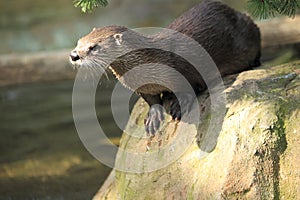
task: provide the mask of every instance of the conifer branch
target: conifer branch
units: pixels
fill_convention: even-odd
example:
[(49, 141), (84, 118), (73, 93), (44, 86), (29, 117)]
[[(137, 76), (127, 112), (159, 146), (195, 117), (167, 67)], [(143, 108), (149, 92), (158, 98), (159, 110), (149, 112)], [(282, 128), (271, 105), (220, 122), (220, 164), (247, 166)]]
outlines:
[(104, 7), (108, 5), (108, 1), (106, 0), (73, 0), (74, 6), (77, 7), (81, 7), (82, 12), (87, 13), (85, 12), (90, 12), (95, 8), (99, 6)]
[(253, 16), (257, 18), (264, 19), (278, 15), (286, 15), (290, 17), (294, 17), (296, 13), (296, 11), (299, 7), (300, 5), (299, 0), (248, 0), (248, 9), (252, 14)]
[[(252, 14), (253, 16), (257, 18), (264, 19), (278, 15), (286, 15), (290, 17), (294, 17), (296, 13), (296, 11), (300, 6), (300, 0), (248, 0), (248, 9)], [(82, 12), (87, 13), (85, 12), (90, 12), (95, 8), (99, 6), (104, 7), (108, 5), (108, 0), (73, 0), (75, 7), (81, 7)]]

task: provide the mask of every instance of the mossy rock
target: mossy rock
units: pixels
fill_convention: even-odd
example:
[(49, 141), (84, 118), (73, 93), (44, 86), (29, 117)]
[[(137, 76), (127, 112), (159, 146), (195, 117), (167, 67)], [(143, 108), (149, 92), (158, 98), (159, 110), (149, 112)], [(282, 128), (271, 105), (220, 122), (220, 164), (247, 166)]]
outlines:
[[(193, 124), (173, 121), (168, 116), (159, 134), (154, 137), (147, 138), (141, 128), (148, 107), (143, 100), (139, 100), (136, 104), (120, 143), (120, 150), (117, 156), (116, 165), (121, 164), (126, 170), (138, 169), (136, 173), (114, 170), (94, 199), (282, 199), (300, 199), (300, 119), (300, 61), (275, 67), (262, 67), (225, 78), (226, 88), (226, 114), (223, 120), (222, 129), (215, 139), (216, 144), (212, 150), (203, 154), (203, 138), (210, 137), (205, 131), (209, 125), (210, 105), (207, 93), (199, 97), (200, 106), (205, 112), (200, 118), (200, 123), (197, 127)], [(162, 154), (161, 150), (174, 142), (181, 135), (193, 136), (190, 145), (183, 144), (185, 148), (176, 160), (168, 162), (173, 153), (177, 154), (181, 146), (174, 146), (175, 150)], [(135, 164), (136, 160), (125, 156), (124, 151), (139, 153), (141, 161)], [(150, 171), (149, 163), (153, 165), (164, 161), (168, 161), (166, 166), (159, 166), (157, 170)], [(156, 158), (148, 163), (149, 153), (156, 153)]]

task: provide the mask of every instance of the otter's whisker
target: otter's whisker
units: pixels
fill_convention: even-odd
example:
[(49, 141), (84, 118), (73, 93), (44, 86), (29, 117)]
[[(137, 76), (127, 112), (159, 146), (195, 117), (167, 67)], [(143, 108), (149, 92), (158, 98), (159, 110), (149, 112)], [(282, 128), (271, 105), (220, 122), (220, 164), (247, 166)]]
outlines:
[(96, 71), (100, 74), (104, 74), (107, 80), (109, 80), (106, 70), (102, 67), (107, 64), (103, 61), (98, 59), (94, 59), (96, 60), (91, 60), (92, 65), (91, 65), (95, 70)]

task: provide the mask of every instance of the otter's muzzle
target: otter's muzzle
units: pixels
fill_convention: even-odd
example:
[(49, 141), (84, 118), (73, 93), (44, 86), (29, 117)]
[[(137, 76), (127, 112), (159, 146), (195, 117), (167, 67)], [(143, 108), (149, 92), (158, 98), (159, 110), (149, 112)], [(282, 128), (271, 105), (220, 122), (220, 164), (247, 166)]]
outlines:
[(71, 51), (70, 55), (70, 59), (75, 62), (76, 61), (80, 59), (80, 58), (76, 51), (74, 50), (72, 51)]

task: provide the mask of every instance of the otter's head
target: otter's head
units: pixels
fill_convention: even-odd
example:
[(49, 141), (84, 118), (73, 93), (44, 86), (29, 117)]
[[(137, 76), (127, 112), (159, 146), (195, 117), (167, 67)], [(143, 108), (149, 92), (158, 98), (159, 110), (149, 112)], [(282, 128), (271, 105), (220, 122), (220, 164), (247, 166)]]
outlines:
[(121, 45), (122, 41), (122, 33), (128, 30), (126, 27), (113, 25), (115, 26), (110, 26), (99, 28), (95, 28), (88, 34), (80, 39), (79, 40), (75, 49), (71, 51), (69, 58), (70, 61), (74, 66), (79, 67), (83, 66), (93, 68), (102, 67), (107, 64), (107, 59), (106, 61), (105, 56), (114, 49), (116, 50)]

